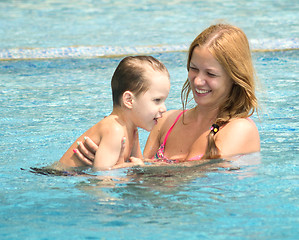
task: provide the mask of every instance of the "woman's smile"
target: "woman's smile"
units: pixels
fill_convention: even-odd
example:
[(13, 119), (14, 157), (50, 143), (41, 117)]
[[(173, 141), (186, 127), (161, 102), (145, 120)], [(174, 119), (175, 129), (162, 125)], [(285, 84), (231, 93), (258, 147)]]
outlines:
[(205, 106), (216, 107), (220, 105), (229, 94), (232, 87), (232, 81), (228, 75), (220, 64), (216, 59), (209, 51), (206, 47), (195, 47), (193, 51), (190, 63), (188, 74), (188, 78), (190, 82), (191, 88), (193, 92), (195, 102), (200, 106)]
[(195, 91), (199, 94), (206, 94), (211, 92), (211, 90), (208, 90), (195, 88)]

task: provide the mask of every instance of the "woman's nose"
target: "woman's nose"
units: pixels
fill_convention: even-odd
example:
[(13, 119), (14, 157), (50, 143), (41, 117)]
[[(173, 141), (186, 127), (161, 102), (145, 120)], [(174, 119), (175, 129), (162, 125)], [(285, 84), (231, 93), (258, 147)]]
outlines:
[(200, 86), (205, 84), (205, 82), (203, 74), (200, 72), (199, 73), (198, 72), (194, 78), (194, 83), (195, 85), (199, 85)]

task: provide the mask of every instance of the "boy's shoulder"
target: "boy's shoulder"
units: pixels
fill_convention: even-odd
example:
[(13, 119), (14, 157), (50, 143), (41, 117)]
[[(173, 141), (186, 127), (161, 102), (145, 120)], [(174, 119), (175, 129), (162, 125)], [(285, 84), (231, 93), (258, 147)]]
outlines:
[(122, 134), (124, 131), (124, 127), (121, 125), (116, 116), (114, 116), (110, 115), (106, 117), (99, 122), (98, 122), (97, 126), (98, 130), (99, 130), (104, 133), (118, 134)]

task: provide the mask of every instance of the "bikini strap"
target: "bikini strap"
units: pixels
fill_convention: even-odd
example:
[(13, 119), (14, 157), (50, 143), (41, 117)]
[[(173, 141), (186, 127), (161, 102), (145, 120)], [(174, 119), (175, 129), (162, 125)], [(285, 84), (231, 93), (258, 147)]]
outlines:
[(163, 146), (165, 146), (167, 139), (172, 130), (174, 126), (177, 122), (183, 113), (187, 111), (188, 110), (185, 110), (181, 112), (176, 118), (174, 122), (170, 128), (169, 129), (166, 135), (165, 136), (163, 143)]

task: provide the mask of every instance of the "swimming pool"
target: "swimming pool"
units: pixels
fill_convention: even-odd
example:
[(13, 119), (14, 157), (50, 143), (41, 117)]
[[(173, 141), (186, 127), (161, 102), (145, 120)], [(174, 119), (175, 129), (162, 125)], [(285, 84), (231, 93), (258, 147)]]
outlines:
[[(7, 34), (0, 34), (0, 72), (0, 120), (1, 176), (0, 239), (207, 239), (295, 239), (298, 235), (298, 89), (298, 45), (297, 6), (286, 1), (276, 1), (272, 4), (267, 1), (252, 2), (238, 1), (173, 1), (173, 4), (162, 1), (134, 1), (94, 1), (75, 2), (53, 1), (36, 1), (0, 3), (0, 29)], [(262, 84), (262, 90), (258, 93), (262, 109), (259, 116), (253, 116), (260, 130), (262, 149), (260, 156), (255, 154), (239, 157), (240, 169), (234, 170), (218, 168), (212, 163), (191, 168), (169, 167), (150, 170), (138, 169), (133, 170), (125, 169), (109, 172), (101, 172), (88, 177), (65, 177), (37, 175), (29, 172), (28, 168), (48, 165), (59, 159), (76, 137), (111, 111), (110, 77), (121, 58), (116, 56), (119, 51), (123, 54), (147, 51), (165, 63), (171, 75), (171, 92), (166, 104), (169, 110), (181, 107), (179, 99), (181, 87), (186, 77), (186, 54), (184, 50), (195, 35), (215, 19), (215, 15), (243, 28), (255, 49), (294, 49), (288, 51), (252, 52), (258, 76)], [(145, 144), (147, 133), (141, 130), (141, 146)], [(97, 56), (110, 49), (104, 58), (94, 58), (94, 52)], [(153, 15), (153, 22), (147, 24), (146, 15)], [(81, 51), (74, 45), (90, 47)], [(24, 54), (24, 49), (35, 50), (28, 53)], [(78, 56), (71, 55), (76, 49)], [(195, 19), (198, 14), (203, 17)], [(252, 164), (245, 166), (246, 161)], [(116, 23), (109, 28), (111, 22)], [(140, 35), (141, 30), (147, 31)], [(279, 11), (279, 15), (272, 14)]]

